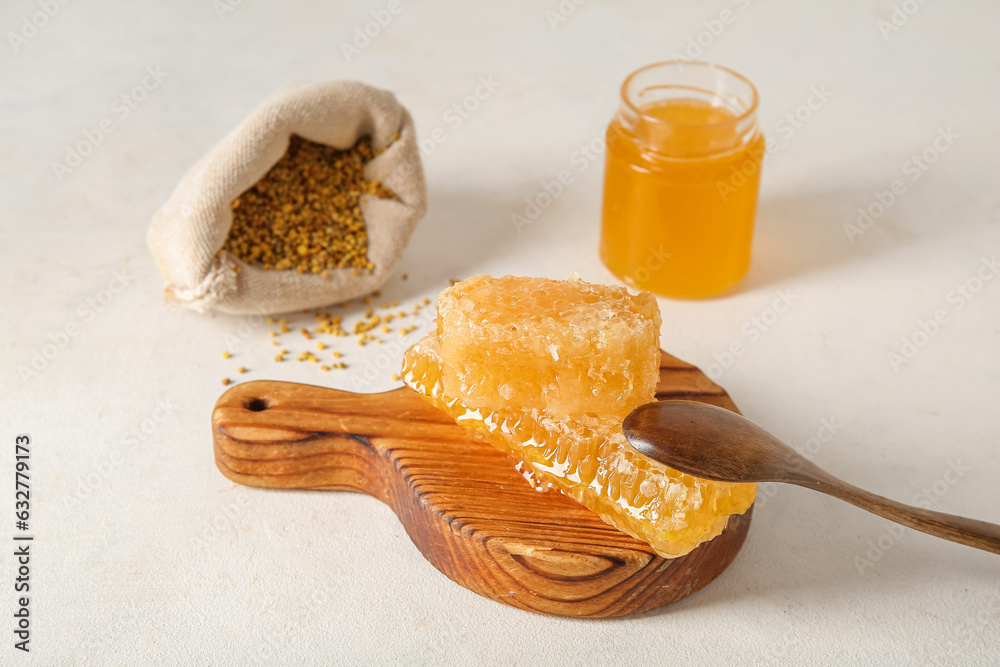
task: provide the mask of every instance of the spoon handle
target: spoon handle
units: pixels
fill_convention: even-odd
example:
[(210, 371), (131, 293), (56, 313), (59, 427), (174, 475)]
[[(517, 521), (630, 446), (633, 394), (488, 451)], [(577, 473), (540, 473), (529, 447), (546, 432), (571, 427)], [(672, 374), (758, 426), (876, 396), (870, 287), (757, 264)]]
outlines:
[(906, 505), (853, 486), (827, 474), (822, 477), (787, 481), (831, 495), (889, 520), (934, 536), (1000, 555), (1000, 525)]

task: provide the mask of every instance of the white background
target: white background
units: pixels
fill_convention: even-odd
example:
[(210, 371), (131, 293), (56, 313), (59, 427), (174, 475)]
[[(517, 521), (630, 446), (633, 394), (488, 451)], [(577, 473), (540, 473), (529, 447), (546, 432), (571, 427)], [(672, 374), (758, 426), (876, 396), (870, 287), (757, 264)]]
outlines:
[[(997, 194), (1000, 6), (993, 2), (928, 2), (883, 36), (894, 10), (889, 0), (832, 2), (587, 2), (556, 23), (557, 1), (409, 3), (349, 62), (341, 49), (384, 3), (284, 3), (247, 0), (226, 13), (211, 1), (68, 3), (28, 40), (9, 43), (39, 9), (34, 0), (5, 0), (0, 15), (0, 287), (0, 401), (0, 540), (13, 544), (13, 439), (21, 432), (32, 436), (32, 653), (12, 649), (14, 549), (0, 547), (1, 661), (5, 664), (668, 664), (807, 663), (995, 664), (1000, 650), (1000, 559), (906, 530), (837, 501), (797, 488), (765, 487), (746, 546), (732, 567), (707, 589), (666, 610), (623, 620), (583, 621), (532, 615), (479, 597), (448, 581), (420, 556), (388, 509), (367, 496), (330, 492), (273, 492), (233, 486), (213, 466), (210, 412), (237, 364), (252, 370), (240, 379), (285, 379), (346, 388), (373, 349), (344, 346), (351, 369), (322, 375), (312, 363), (273, 363), (265, 325), (232, 345), (243, 319), (167, 309), (161, 303), (161, 281), (144, 242), (148, 221), (188, 167), (273, 90), (288, 81), (355, 78), (393, 90), (414, 115), (420, 137), (440, 127), (447, 139), (426, 156), (430, 207), (397, 274), (383, 291), (406, 305), (437, 294), (452, 279), (489, 271), (614, 282), (596, 256), (603, 158), (580, 162), (579, 148), (602, 136), (622, 79), (635, 67), (683, 53), (690, 39), (706, 43), (699, 57), (734, 67), (759, 85), (761, 126), (781, 147), (766, 159), (753, 268), (738, 289), (717, 299), (693, 302), (662, 301), (664, 349), (714, 372), (746, 414), (833, 472), (863, 487), (904, 501), (929, 500), (936, 509), (1000, 522), (997, 400), (1000, 396), (1000, 280), (994, 274), (960, 309), (953, 291), (1000, 251), (1000, 201)], [(519, 235), (510, 220), (563, 169), (575, 169), (573, 184)], [(862, 236), (849, 240), (844, 228), (898, 177), (908, 188)], [(106, 117), (115, 129), (60, 181), (52, 167)], [(949, 127), (959, 137), (913, 182), (903, 165)], [(500, 87), (456, 128), (443, 115), (475, 91), (479, 77), (493, 77)], [(114, 101), (141, 83), (148, 66), (166, 75), (124, 119)], [(901, 366), (890, 361), (939, 308), (948, 318)], [(820, 85), (832, 94), (816, 111), (798, 109)], [(45, 346), (71, 323), (80, 328), (56, 353)], [(787, 289), (794, 303), (776, 319), (767, 309)], [(115, 271), (132, 279), (118, 294), (104, 293)], [(714, 36), (706, 28), (727, 8), (733, 20)], [(42, 351), (49, 353), (34, 376), (24, 372)], [(300, 337), (286, 336), (288, 350), (307, 350)], [(387, 370), (368, 389), (392, 388)], [(805, 123), (776, 125), (796, 109)], [(724, 357), (733, 342), (744, 343), (742, 355)], [(99, 313), (82, 303), (104, 299)]]

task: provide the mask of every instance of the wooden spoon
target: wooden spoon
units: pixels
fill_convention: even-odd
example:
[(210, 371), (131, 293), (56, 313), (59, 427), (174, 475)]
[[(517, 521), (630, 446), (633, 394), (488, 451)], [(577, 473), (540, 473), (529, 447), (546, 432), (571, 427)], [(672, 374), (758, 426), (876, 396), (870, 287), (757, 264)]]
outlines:
[(1000, 554), (1000, 525), (909, 506), (863, 490), (839, 480), (818, 467), (766, 431), (739, 414), (707, 404), (688, 401), (670, 401), (647, 404), (633, 410), (623, 422), (624, 433), (631, 445), (641, 453), (679, 471), (706, 479), (733, 483), (780, 482), (795, 484), (831, 495), (882, 517), (920, 531), (965, 545)]

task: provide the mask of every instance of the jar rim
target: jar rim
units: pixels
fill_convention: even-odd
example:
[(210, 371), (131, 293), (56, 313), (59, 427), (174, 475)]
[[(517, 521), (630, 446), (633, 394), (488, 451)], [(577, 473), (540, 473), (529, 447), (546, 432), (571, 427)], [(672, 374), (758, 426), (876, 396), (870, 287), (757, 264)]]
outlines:
[(650, 63), (631, 72), (621, 85), (620, 94), (624, 104), (638, 115), (647, 120), (657, 122), (669, 122), (646, 113), (632, 101), (628, 92), (629, 86), (636, 77), (652, 69), (668, 66), (676, 66), (680, 67), (691, 66), (722, 71), (748, 86), (751, 94), (750, 103), (744, 111), (730, 119), (706, 123), (689, 123), (668, 121), (674, 125), (710, 127), (738, 123), (745, 120), (754, 114), (757, 110), (759, 102), (759, 96), (756, 86), (747, 77), (732, 69), (725, 66), (705, 61), (678, 59)]

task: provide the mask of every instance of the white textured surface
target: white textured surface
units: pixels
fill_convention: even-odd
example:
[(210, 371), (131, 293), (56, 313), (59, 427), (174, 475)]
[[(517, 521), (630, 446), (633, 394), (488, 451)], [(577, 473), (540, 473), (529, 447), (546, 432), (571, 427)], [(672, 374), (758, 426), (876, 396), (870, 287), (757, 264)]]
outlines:
[[(557, 2), (403, 3), (401, 13), (348, 64), (338, 46), (383, 3), (283, 3), (247, 0), (220, 19), (210, 0), (152, 3), (79, 1), (67, 5), (15, 53), (5, 37), (0, 53), (0, 286), (2, 488), (0, 540), (11, 544), (13, 435), (33, 436), (33, 653), (15, 655), (8, 632), (0, 650), (3, 664), (355, 664), (367, 662), (411, 664), (812, 664), (816, 663), (995, 664), (1000, 653), (1000, 559), (909, 531), (890, 540), (885, 521), (803, 489), (777, 488), (759, 506), (747, 544), (734, 565), (709, 588), (663, 612), (624, 620), (591, 622), (534, 616), (481, 598), (449, 582), (420, 557), (388, 509), (368, 497), (343, 493), (270, 492), (233, 486), (213, 466), (208, 416), (235, 364), (251, 367), (250, 377), (318, 381), (349, 389), (349, 374), (319, 375), (311, 364), (275, 364), (262, 326), (237, 347), (226, 340), (242, 320), (163, 309), (159, 279), (145, 244), (146, 224), (187, 168), (277, 86), (295, 79), (357, 78), (394, 90), (414, 114), (421, 138), (441, 127), (435, 152), (427, 158), (430, 210), (403, 262), (409, 281), (392, 280), (385, 296), (407, 302), (435, 295), (449, 280), (480, 272), (539, 274), (611, 281), (596, 255), (602, 163), (581, 161), (577, 149), (603, 133), (621, 79), (633, 68), (677, 53), (726, 7), (735, 17), (703, 54), (746, 73), (760, 87), (762, 125), (781, 147), (766, 163), (754, 269), (736, 293), (706, 302), (663, 302), (665, 348), (707, 369), (734, 340), (746, 349), (719, 377), (748, 416), (801, 447), (830, 419), (837, 432), (814, 452), (818, 463), (864, 487), (907, 501), (937, 485), (934, 508), (1000, 522), (997, 398), (1000, 393), (1000, 279), (994, 279), (960, 310), (948, 292), (974, 274), (982, 256), (1000, 255), (1000, 200), (997, 195), (999, 6), (992, 2), (929, 2), (886, 40), (877, 27), (893, 13), (892, 2), (586, 3), (551, 30), (545, 12)], [(960, 136), (863, 237), (849, 244), (841, 226), (903, 174), (903, 163), (949, 126)], [(574, 184), (520, 235), (509, 218), (561, 170), (580, 167)], [(950, 319), (911, 361), (894, 372), (886, 356), (940, 307)], [(106, 116), (115, 126), (91, 155), (59, 182), (51, 165)], [(36, 376), (23, 380), (17, 369), (71, 322), (81, 330)], [(775, 123), (809, 98), (811, 86), (826, 86), (832, 97), (792, 137)], [(457, 127), (444, 112), (475, 90), (480, 77), (492, 77), (500, 87)], [(168, 75), (125, 119), (115, 99), (140, 82), (148, 65)], [(34, 0), (6, 0), (0, 10), (1, 32), (16, 31), (37, 8)], [(0, 548), (0, 610), (11, 626), (13, 549)], [(795, 296), (792, 306), (755, 340), (747, 334), (783, 289)], [(85, 307), (123, 269), (134, 281), (93, 316)], [(177, 405), (142, 441), (127, 436), (154, 416), (158, 400)], [(858, 564), (880, 540), (888, 547), (872, 565)], [(391, 387), (385, 371), (367, 389)], [(947, 472), (952, 462), (968, 467), (959, 477)], [(348, 359), (362, 368), (359, 347)]]

